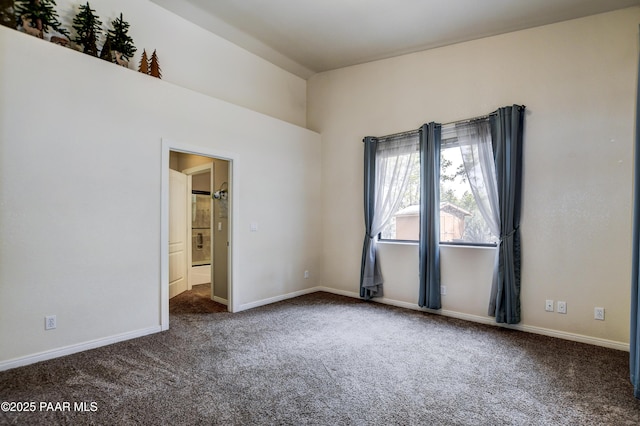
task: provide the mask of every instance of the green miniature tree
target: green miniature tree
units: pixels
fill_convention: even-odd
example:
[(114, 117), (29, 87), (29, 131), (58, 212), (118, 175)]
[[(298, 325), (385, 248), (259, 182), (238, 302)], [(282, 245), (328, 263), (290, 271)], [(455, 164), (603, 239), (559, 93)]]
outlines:
[(68, 37), (69, 33), (58, 20), (58, 15), (54, 7), (56, 5), (55, 0), (15, 0), (15, 14), (17, 18), (21, 20), (20, 25), (26, 25), (31, 24), (31, 27), (37, 29), (39, 38), (43, 38), (44, 32), (49, 32), (49, 28), (51, 28), (59, 33)]
[(120, 53), (124, 59), (128, 61), (133, 56), (137, 49), (133, 44), (133, 39), (127, 34), (130, 24), (124, 21), (123, 20), (122, 12), (119, 18), (117, 18), (111, 22), (112, 28), (108, 32), (108, 39), (110, 39), (112, 51), (116, 51)]
[(16, 29), (16, 19), (14, 11), (14, 0), (0, 0), (0, 24), (12, 28)]
[(149, 74), (154, 77), (161, 79), (162, 75), (161, 70), (159, 64), (158, 57), (156, 53), (156, 52), (155, 48), (150, 61), (150, 67)]
[(85, 5), (79, 5), (80, 12), (75, 17), (73, 21), (73, 28), (77, 31), (77, 36), (72, 40), (79, 44), (83, 45), (83, 52), (98, 57), (97, 38), (102, 32), (100, 28), (102, 22), (94, 15), (95, 10), (91, 9), (88, 1)]

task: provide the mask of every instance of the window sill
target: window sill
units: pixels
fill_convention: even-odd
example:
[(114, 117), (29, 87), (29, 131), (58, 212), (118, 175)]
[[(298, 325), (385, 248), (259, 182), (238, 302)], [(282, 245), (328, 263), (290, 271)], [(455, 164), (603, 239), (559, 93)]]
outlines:
[[(482, 245), (460, 244), (451, 244), (441, 243), (439, 247), (470, 249), (488, 249), (495, 250), (498, 245)], [(377, 244), (393, 246), (418, 246), (418, 241), (392, 240), (378, 240)]]
[(417, 241), (399, 240), (377, 240), (377, 244), (388, 245), (402, 245), (417, 246), (418, 242)]

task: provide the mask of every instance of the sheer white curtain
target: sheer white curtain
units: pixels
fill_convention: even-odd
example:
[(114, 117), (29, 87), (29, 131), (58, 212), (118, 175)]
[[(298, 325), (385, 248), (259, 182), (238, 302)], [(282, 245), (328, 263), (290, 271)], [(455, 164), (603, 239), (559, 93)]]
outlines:
[(400, 139), (384, 140), (379, 140), (376, 158), (376, 180), (375, 209), (373, 224), (373, 234), (377, 235), (389, 222), (400, 206), (403, 196), (407, 190), (412, 167), (419, 167), (418, 157), (419, 153), (419, 139), (417, 133)]
[(382, 295), (382, 278), (376, 255), (377, 250), (376, 245), (377, 236), (392, 218), (399, 206), (406, 191), (412, 167), (418, 163), (419, 147), (419, 137), (417, 132), (406, 135), (377, 139), (377, 146), (375, 152), (375, 168), (373, 210), (371, 221), (367, 226), (367, 233), (363, 255), (363, 263), (361, 281), (361, 287), (366, 298)]
[[(500, 238), (500, 210), (495, 161), (493, 151), (490, 123), (488, 118), (455, 124), (455, 131), (460, 149), (467, 178), (473, 195), (479, 210), (486, 222), (492, 235), (499, 244)], [(499, 248), (495, 257), (491, 291), (491, 297), (494, 298), (498, 286), (499, 272)]]
[(467, 179), (479, 210), (486, 222), (492, 235), (498, 240), (500, 235), (500, 214), (498, 193), (490, 127), (489, 121), (485, 119), (462, 123), (456, 123), (455, 128), (458, 144), (460, 148)]

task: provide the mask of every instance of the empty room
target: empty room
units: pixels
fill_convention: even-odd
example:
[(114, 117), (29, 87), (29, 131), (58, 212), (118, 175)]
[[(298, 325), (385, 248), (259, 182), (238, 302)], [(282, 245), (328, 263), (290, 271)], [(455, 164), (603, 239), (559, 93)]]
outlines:
[(0, 0), (0, 424), (460, 424), (640, 424), (640, 141), (638, 136), (640, 0), (429, 0), (313, 1), (275, 0)]

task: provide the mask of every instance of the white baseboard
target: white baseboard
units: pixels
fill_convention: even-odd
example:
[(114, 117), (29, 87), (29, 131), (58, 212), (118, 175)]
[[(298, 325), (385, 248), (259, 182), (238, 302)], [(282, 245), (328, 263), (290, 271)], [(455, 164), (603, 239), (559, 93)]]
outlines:
[(630, 350), (630, 343), (621, 342), (573, 333), (549, 329), (540, 327), (524, 325), (503, 325), (503, 327), (543, 335), (583, 343), (619, 350), (629, 352)]
[(0, 371), (3, 371), (27, 365), (60, 357), (124, 341), (144, 336), (162, 331), (160, 326), (155, 326), (147, 328), (103, 338), (55, 349), (50, 350), (27, 356), (12, 359), (0, 362)]
[(228, 300), (217, 296), (214, 296), (213, 299), (213, 301), (224, 305), (228, 305)]
[[(416, 304), (385, 298), (372, 299), (373, 302), (385, 304), (403, 308), (426, 312), (473, 322), (537, 334), (583, 343), (629, 352), (630, 348), (629, 343), (621, 342), (578, 334), (528, 325), (522, 325), (498, 324), (493, 317), (475, 315), (446, 310), (434, 310), (422, 308)], [(360, 298), (358, 293), (334, 289), (327, 287), (315, 287), (315, 291), (322, 291), (354, 298)]]
[(243, 304), (241, 304), (236, 312), (238, 312), (258, 307), (285, 300), (304, 295), (320, 291), (325, 291), (320, 287), (313, 287), (311, 288), (297, 291), (273, 297)]
[(315, 291), (321, 291), (344, 296), (348, 297), (357, 298), (359, 299), (360, 297), (359, 293), (341, 290), (336, 289), (327, 287), (319, 286), (314, 288)]

